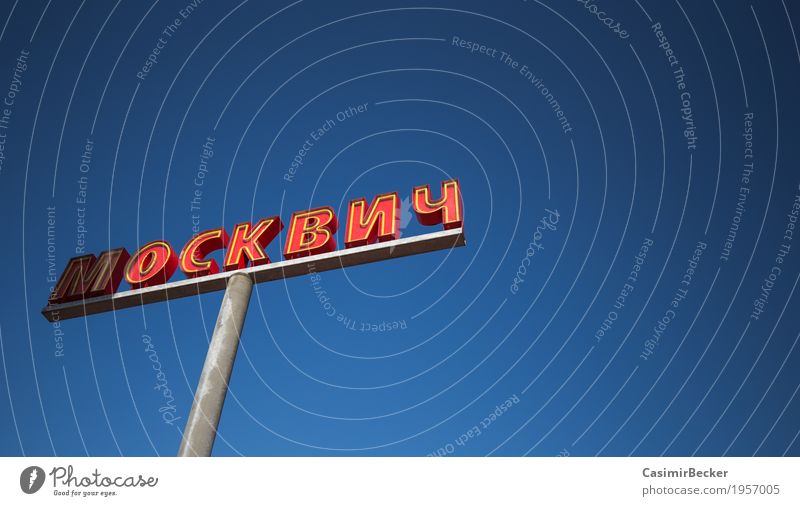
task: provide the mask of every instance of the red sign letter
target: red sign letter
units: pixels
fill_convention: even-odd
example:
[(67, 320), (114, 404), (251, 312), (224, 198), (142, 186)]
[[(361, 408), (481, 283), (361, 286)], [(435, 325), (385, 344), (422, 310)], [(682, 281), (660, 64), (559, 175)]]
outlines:
[(125, 275), (126, 281), (135, 289), (166, 283), (174, 273), (178, 265), (178, 258), (171, 246), (165, 241), (154, 241), (141, 247), (127, 263)]
[(253, 228), (249, 222), (239, 223), (234, 227), (230, 244), (227, 251), (224, 266), (225, 271), (240, 269), (247, 267), (248, 259), (253, 266), (271, 263), (264, 249), (279, 233), (283, 228), (283, 224), (278, 216), (260, 220)]
[(458, 179), (441, 182), (441, 188), (442, 196), (439, 200), (431, 201), (429, 185), (420, 186), (413, 188), (413, 207), (420, 223), (427, 226), (443, 223), (445, 229), (451, 229), (461, 227), (463, 223), (461, 195)]
[(49, 300), (49, 304), (55, 304), (102, 295), (109, 295), (116, 291), (122, 279), (125, 264), (129, 257), (129, 253), (123, 248), (103, 252), (97, 260), (92, 254), (70, 259), (51, 295)]
[(180, 269), (189, 277), (198, 277), (210, 274), (217, 274), (220, 270), (218, 265), (215, 259), (205, 260), (206, 255), (214, 251), (225, 248), (228, 244), (229, 238), (226, 231), (222, 228), (217, 228), (200, 233), (189, 241), (184, 247), (180, 256)]
[(400, 201), (396, 192), (377, 195), (367, 210), (367, 201), (363, 198), (352, 200), (349, 205), (347, 219), (347, 225), (345, 243), (346, 248), (371, 244), (377, 241), (381, 242), (398, 238), (399, 229), (397, 225), (399, 214)]
[(332, 208), (326, 206), (305, 211), (293, 213), (284, 253), (285, 258), (290, 259), (333, 251), (336, 247), (335, 236), (338, 226), (338, 221)]

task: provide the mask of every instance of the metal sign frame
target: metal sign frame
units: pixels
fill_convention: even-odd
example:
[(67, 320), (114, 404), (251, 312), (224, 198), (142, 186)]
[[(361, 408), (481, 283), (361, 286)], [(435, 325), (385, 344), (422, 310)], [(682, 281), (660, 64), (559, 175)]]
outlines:
[(465, 245), (463, 227), (447, 230), (325, 253), (232, 271), (228, 271), (196, 278), (190, 278), (150, 287), (128, 290), (108, 295), (47, 306), (43, 308), (42, 313), (50, 322), (176, 299), (226, 289), (228, 278), (237, 273), (248, 275), (256, 283), (300, 276), (309, 274), (308, 264), (313, 263), (315, 271), (324, 271), (456, 247)]

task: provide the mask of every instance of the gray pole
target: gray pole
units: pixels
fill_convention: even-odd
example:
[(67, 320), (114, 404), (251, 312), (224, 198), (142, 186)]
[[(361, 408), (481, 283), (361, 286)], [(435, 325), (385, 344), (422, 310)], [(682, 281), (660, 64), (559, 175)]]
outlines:
[(198, 456), (210, 456), (226, 394), (252, 290), (253, 282), (250, 276), (242, 273), (233, 275), (229, 278), (216, 324), (182, 439), (178, 454), (179, 457)]

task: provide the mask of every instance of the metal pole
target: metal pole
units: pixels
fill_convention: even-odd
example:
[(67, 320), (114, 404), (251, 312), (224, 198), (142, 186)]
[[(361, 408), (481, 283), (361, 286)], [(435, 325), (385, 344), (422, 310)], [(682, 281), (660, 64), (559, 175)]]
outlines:
[(251, 296), (253, 281), (247, 274), (235, 274), (229, 278), (209, 348), (179, 449), (178, 456), (182, 457), (195, 456), (210, 456), (216, 435), (218, 425), (227, 392), (229, 382), (238, 347), (240, 336)]

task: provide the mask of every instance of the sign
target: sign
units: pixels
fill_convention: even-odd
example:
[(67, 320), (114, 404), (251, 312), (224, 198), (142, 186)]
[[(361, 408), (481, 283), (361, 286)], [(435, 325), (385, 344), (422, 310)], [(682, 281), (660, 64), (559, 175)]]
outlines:
[[(284, 261), (273, 263), (265, 249), (285, 227), (279, 216), (264, 218), (255, 223), (243, 222), (234, 226), (229, 233), (223, 227), (207, 230), (193, 236), (178, 253), (166, 240), (156, 240), (143, 245), (132, 256), (124, 247), (105, 251), (98, 256), (91, 254), (70, 258), (42, 312), (48, 320), (53, 321), (225, 289), (227, 278), (235, 272), (245, 272), (258, 282), (307, 274), (308, 257), (314, 256), (315, 270), (322, 271), (390, 258), (464, 245), (463, 210), (459, 180), (442, 181), (438, 196), (434, 195), (429, 185), (415, 186), (412, 191), (412, 207), (420, 224), (427, 226), (443, 225), (444, 231), (409, 238), (399, 239), (400, 200), (396, 191), (375, 196), (369, 204), (363, 197), (349, 202), (344, 228), (344, 250), (337, 251), (336, 237), (339, 221), (333, 209), (327, 206), (294, 212), (290, 218), (283, 250)], [(222, 266), (208, 254), (224, 249)], [(179, 268), (188, 279), (168, 283)], [(117, 293), (123, 279), (130, 285), (130, 290)]]

